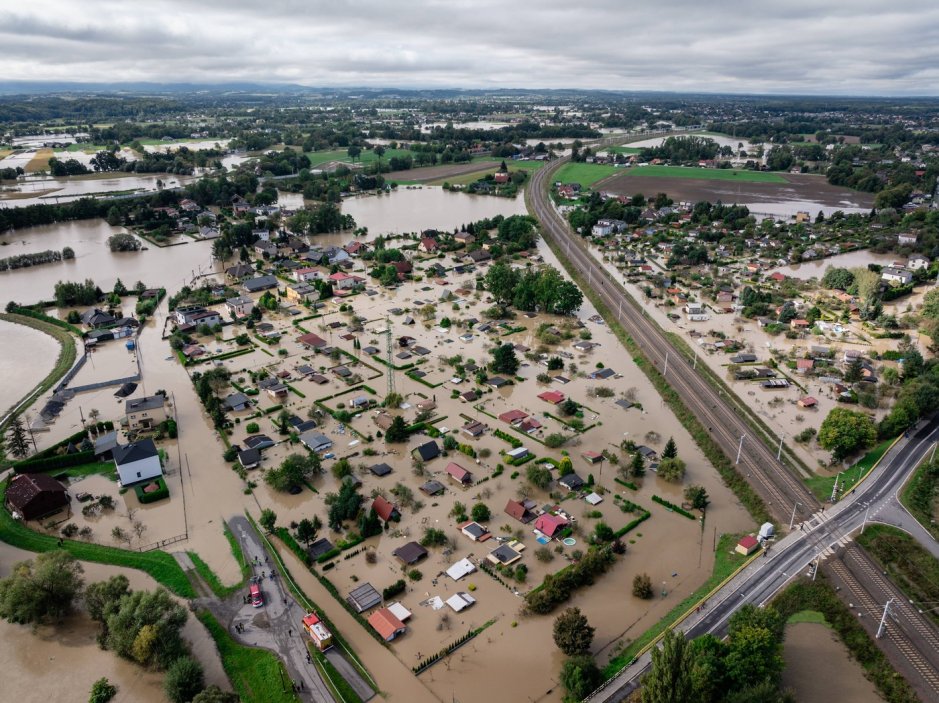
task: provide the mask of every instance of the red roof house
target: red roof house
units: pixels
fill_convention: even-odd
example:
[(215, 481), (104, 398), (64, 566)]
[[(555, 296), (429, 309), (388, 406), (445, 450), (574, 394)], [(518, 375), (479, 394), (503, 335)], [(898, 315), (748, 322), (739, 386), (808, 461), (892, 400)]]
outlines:
[(426, 252), (430, 253), (434, 253), (439, 249), (439, 245), (435, 239), (429, 237), (421, 238), (420, 245)]
[(382, 608), (372, 613), (368, 618), (369, 625), (373, 627), (385, 641), (392, 641), (398, 636), (406, 633), (406, 625), (387, 608)]
[(319, 349), (327, 346), (327, 341), (315, 333), (308, 333), (299, 337), (297, 341), (304, 347), (315, 349)]
[(754, 552), (759, 546), (759, 542), (753, 535), (747, 535), (740, 539), (735, 549), (735, 552), (748, 556)]
[(538, 395), (538, 398), (554, 405), (558, 405), (565, 400), (565, 396), (562, 392), (551, 390), (553, 391), (546, 391)]
[(526, 524), (532, 520), (534, 516), (528, 508), (521, 502), (510, 499), (507, 503), (505, 509), (505, 513), (522, 523)]
[(565, 518), (559, 516), (546, 513), (539, 516), (535, 521), (534, 528), (546, 536), (552, 538), (556, 536), (565, 528), (570, 524)]
[(472, 473), (455, 462), (450, 462), (446, 468), (446, 473), (455, 481), (463, 485), (470, 485), (473, 481)]
[(514, 424), (523, 420), (529, 415), (521, 410), (516, 409), (501, 413), (498, 417), (500, 420), (509, 424)]
[(382, 496), (378, 496), (373, 500), (372, 508), (380, 519), (386, 523), (400, 518), (400, 513), (396, 507)]

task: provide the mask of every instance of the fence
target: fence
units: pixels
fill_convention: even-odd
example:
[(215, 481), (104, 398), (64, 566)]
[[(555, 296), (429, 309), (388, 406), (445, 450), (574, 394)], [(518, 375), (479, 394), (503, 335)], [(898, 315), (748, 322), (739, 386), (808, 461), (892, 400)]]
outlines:
[(137, 549), (138, 552), (146, 552), (155, 550), (188, 539), (188, 532), (183, 534), (168, 538), (142, 546)]

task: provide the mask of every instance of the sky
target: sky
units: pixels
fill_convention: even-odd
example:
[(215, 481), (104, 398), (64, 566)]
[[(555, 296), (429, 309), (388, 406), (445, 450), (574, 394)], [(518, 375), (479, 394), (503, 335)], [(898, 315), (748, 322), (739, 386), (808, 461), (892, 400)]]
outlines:
[(537, 0), (133, 0), (3, 0), (0, 4), (0, 79), (103, 82), (216, 83), (243, 81), (341, 87), (462, 88), (574, 88), (695, 92), (857, 95), (939, 95), (939, 4), (936, 0), (892, 2), (864, 0), (723, 0), (714, 3), (701, 0)]

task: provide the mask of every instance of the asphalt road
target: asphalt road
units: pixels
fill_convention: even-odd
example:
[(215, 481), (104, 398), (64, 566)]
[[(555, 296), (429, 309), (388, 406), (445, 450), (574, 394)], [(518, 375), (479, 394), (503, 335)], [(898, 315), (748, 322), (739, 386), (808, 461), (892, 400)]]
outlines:
[[(890, 598), (893, 602), (881, 648), (925, 700), (939, 697), (939, 635), (933, 623), (914, 608), (877, 568), (869, 556), (850, 541), (866, 520), (882, 520), (905, 528), (935, 554), (939, 546), (900, 506), (895, 494), (939, 436), (939, 425), (934, 423), (899, 442), (859, 488), (827, 511), (796, 475), (796, 466), (788, 466), (782, 446), (775, 453), (746, 423), (738, 400), (715, 389), (671, 343), (658, 327), (644, 316), (640, 305), (620, 287), (585, 248), (580, 237), (574, 235), (548, 198), (548, 186), (555, 171), (569, 159), (561, 159), (536, 172), (528, 192), (530, 207), (541, 222), (543, 235), (561, 249), (577, 270), (667, 380), (693, 414), (709, 430), (727, 456), (737, 458), (738, 469), (767, 502), (768, 509), (780, 525), (787, 525), (793, 514), (812, 515), (720, 590), (702, 610), (691, 614), (676, 627), (692, 637), (707, 633), (723, 634), (730, 616), (744, 603), (765, 604), (789, 581), (833, 555), (829, 568), (850, 607), (856, 608), (863, 624), (872, 632), (879, 619), (876, 614)], [(637, 685), (651, 663), (648, 652), (587, 699), (593, 701), (622, 701)]]

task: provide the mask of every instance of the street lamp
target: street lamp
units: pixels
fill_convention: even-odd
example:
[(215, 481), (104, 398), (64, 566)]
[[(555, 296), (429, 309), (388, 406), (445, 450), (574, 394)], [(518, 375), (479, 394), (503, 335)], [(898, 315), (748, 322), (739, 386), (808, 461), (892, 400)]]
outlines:
[(791, 532), (794, 522), (794, 520), (797, 507), (803, 505), (799, 502), (796, 502), (794, 505), (789, 525), (789, 529)]

